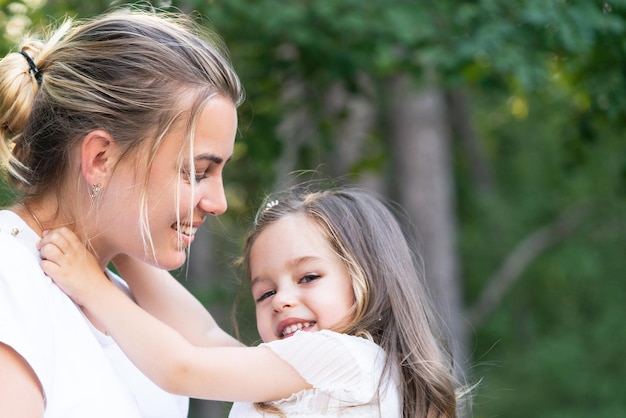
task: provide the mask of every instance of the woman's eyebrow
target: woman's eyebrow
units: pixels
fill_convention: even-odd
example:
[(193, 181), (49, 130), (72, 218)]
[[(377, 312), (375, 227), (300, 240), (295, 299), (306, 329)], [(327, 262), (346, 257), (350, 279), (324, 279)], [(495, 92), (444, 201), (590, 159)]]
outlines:
[[(209, 161), (217, 164), (221, 164), (225, 160), (221, 157), (216, 155), (204, 153), (196, 156), (194, 158), (195, 161)], [(230, 161), (232, 158), (232, 153), (226, 160), (226, 161)]]

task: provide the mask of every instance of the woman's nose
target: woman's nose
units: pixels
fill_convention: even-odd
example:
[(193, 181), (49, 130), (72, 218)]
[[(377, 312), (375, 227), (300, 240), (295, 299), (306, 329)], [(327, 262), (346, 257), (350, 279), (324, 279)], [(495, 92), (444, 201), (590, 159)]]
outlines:
[(216, 216), (223, 214), (227, 209), (227, 202), (221, 177), (219, 180), (216, 179), (212, 181), (198, 184), (196, 192), (200, 194), (200, 197), (198, 203), (198, 207), (204, 212), (211, 215)]

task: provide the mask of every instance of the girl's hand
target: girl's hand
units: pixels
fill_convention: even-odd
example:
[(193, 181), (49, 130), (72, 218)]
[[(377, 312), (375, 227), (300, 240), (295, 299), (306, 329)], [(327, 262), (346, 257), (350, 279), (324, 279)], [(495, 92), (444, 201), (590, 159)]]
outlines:
[(91, 297), (98, 297), (98, 286), (109, 283), (94, 255), (90, 253), (74, 233), (66, 227), (46, 231), (38, 246), (42, 260), (40, 265), (44, 272), (67, 294), (77, 303), (84, 306)]

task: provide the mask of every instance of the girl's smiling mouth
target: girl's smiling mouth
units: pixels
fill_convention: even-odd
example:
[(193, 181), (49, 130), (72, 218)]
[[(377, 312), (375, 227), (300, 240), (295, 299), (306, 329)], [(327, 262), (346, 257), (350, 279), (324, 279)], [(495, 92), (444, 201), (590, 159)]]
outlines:
[(278, 331), (278, 335), (282, 338), (286, 338), (292, 336), (295, 332), (300, 330), (309, 331), (316, 325), (316, 321), (299, 321), (297, 322), (292, 322), (289, 324), (283, 324), (279, 325)]

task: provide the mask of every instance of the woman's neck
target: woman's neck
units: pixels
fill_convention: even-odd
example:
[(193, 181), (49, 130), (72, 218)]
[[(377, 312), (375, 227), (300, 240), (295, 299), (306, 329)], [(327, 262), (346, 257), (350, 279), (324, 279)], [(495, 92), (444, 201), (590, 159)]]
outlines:
[(53, 197), (42, 197), (42, 198), (27, 200), (22, 200), (8, 208), (22, 218), (26, 223), (39, 237), (43, 237), (43, 231), (58, 228), (64, 226), (72, 230), (78, 237), (81, 241), (85, 242), (91, 252), (95, 254), (98, 259), (101, 266), (104, 269), (112, 259), (114, 254), (106, 254), (105, 248), (100, 248), (96, 239), (89, 239), (90, 236), (97, 236), (97, 233), (86, 231), (81, 225), (80, 220), (74, 221), (72, 215), (68, 215), (58, 203), (57, 199)]
[[(52, 229), (65, 224), (58, 215), (57, 205), (44, 202), (37, 200), (21, 200), (9, 208), (24, 220), (24, 221), (40, 238), (45, 230)], [(54, 208), (54, 211), (49, 209)]]

